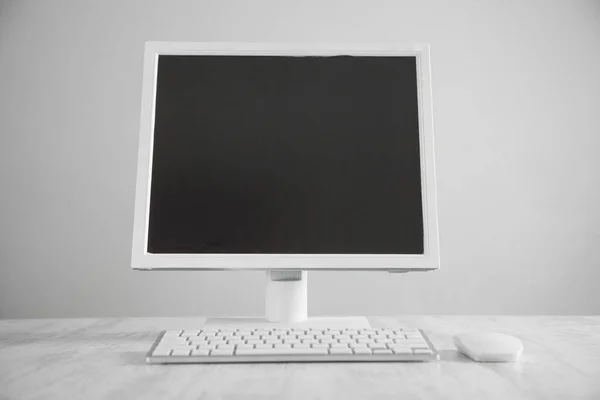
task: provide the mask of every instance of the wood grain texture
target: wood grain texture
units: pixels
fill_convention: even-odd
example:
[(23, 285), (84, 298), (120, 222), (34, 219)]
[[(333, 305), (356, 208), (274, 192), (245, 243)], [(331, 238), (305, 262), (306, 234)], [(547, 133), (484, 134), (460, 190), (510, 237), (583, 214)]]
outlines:
[[(0, 399), (254, 399), (559, 399), (600, 399), (600, 317), (437, 317), (374, 317), (369, 319), (373, 327), (412, 327), (424, 329), (441, 354), (441, 361), (427, 363), (279, 364), (187, 365), (147, 365), (143, 358), (161, 330), (198, 327), (204, 323), (204, 318), (66, 319), (60, 320), (0, 320)], [(524, 352), (518, 363), (490, 364), (476, 363), (457, 353), (452, 342), (452, 336), (464, 330), (492, 330), (513, 335), (523, 340)]]

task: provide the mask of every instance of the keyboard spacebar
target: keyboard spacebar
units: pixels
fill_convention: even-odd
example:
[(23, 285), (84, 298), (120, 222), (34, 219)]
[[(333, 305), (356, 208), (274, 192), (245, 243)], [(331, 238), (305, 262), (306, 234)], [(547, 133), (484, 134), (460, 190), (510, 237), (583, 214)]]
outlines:
[(258, 349), (240, 349), (236, 350), (236, 356), (266, 355), (328, 355), (328, 350), (323, 348), (293, 348), (289, 349), (281, 348), (264, 349), (260, 348)]

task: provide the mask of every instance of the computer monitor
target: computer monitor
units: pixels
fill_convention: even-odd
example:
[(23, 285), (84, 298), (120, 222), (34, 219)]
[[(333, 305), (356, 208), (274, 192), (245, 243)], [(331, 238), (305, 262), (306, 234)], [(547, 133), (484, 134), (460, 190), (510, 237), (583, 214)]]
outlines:
[(297, 44), (147, 42), (145, 51), (132, 258), (132, 268), (144, 270), (267, 270), (266, 313), (270, 320), (298, 321), (306, 318), (306, 271), (320, 270), (347, 271), (353, 270), (400, 272), (437, 270), (439, 261), (429, 45), (373, 45), (365, 46)]

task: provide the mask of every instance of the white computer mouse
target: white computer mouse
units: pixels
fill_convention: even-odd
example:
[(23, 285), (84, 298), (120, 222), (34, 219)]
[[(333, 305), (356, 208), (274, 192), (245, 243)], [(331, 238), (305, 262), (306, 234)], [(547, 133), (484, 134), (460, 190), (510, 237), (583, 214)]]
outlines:
[(517, 338), (506, 334), (489, 332), (469, 332), (456, 335), (453, 338), (455, 344), (459, 351), (475, 361), (482, 362), (513, 362), (518, 360), (523, 350), (522, 342)]

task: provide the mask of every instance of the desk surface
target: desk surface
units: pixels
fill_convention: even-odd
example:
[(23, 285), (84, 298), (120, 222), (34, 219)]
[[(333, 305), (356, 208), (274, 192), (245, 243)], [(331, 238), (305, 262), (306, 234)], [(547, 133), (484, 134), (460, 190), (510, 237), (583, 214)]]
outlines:
[[(0, 320), (0, 399), (69, 399), (74, 398), (97, 399), (217, 399), (221, 398), (300, 399), (437, 399), (600, 399), (600, 317), (374, 317), (369, 319), (373, 327), (414, 327), (424, 329), (441, 354), (441, 361), (425, 363), (353, 363), (194, 365), (145, 365), (145, 354), (161, 330), (198, 327), (205, 322), (204, 318), (173, 318)], [(518, 363), (488, 364), (476, 363), (457, 353), (451, 336), (465, 330), (492, 330), (513, 335), (523, 340), (524, 352)]]

